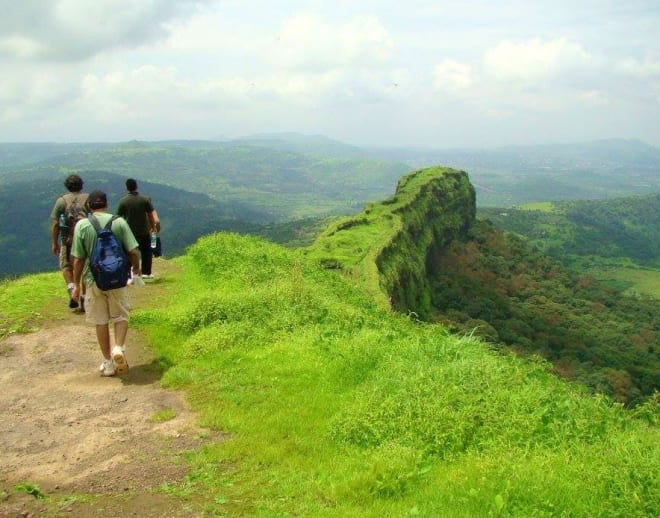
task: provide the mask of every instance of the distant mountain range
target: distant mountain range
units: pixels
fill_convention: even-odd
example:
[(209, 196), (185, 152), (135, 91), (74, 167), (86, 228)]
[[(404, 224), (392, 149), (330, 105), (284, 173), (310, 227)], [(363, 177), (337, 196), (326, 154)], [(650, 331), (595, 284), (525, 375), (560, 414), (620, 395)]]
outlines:
[[(52, 258), (42, 259), (48, 253), (48, 214), (67, 174), (78, 171), (86, 181), (86, 188), (106, 187), (113, 202), (123, 193), (126, 177), (137, 177), (142, 191), (152, 195), (165, 224), (164, 242), (169, 253), (180, 253), (202, 234), (222, 229), (290, 236), (296, 235), (295, 224), (277, 229), (277, 225), (297, 220), (356, 213), (368, 202), (391, 196), (400, 177), (422, 166), (441, 164), (467, 171), (476, 189), (478, 206), (508, 207), (539, 201), (609, 198), (660, 193), (660, 149), (635, 141), (617, 140), (568, 145), (501, 148), (493, 150), (363, 149), (324, 137), (293, 134), (268, 134), (221, 141), (185, 141), (102, 143), (0, 143), (0, 215), (6, 224), (0, 235), (0, 275), (40, 270), (52, 266)], [(35, 243), (26, 244), (26, 237)]]
[(503, 207), (538, 201), (598, 199), (660, 192), (660, 149), (636, 140), (616, 139), (582, 143), (532, 146), (512, 146), (493, 149), (361, 148), (324, 137), (285, 133), (253, 135), (232, 140), (54, 144), (50, 143), (26, 143), (0, 144), (0, 183), (8, 173), (14, 178), (19, 174), (35, 175), (44, 170), (105, 170), (208, 195), (216, 200), (231, 204), (236, 200), (256, 207), (256, 212), (267, 212), (269, 219), (281, 221), (313, 215), (344, 214), (359, 210), (365, 202), (380, 199), (392, 193), (399, 177), (411, 170), (436, 165), (448, 166), (467, 171), (476, 188), (479, 206)]

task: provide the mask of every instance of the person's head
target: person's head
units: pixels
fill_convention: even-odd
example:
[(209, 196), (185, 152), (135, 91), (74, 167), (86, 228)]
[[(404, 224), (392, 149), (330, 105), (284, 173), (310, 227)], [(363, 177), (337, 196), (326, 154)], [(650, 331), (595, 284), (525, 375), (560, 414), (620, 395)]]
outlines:
[(137, 191), (138, 186), (136, 180), (132, 178), (130, 178), (126, 180), (126, 189), (130, 192), (132, 192)]
[(71, 174), (65, 179), (64, 184), (68, 191), (73, 192), (80, 192), (83, 187), (83, 181), (79, 175), (75, 174)]
[(90, 209), (95, 210), (103, 209), (107, 208), (107, 197), (104, 191), (98, 190), (93, 190), (88, 196), (87, 203)]

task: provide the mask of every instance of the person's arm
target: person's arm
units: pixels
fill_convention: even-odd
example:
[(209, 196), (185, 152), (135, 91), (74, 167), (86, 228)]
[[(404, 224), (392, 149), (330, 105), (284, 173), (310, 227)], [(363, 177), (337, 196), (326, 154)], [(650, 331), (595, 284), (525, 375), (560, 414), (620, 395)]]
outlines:
[(155, 208), (152, 211), (147, 213), (150, 225), (151, 231), (151, 232), (160, 233), (160, 222), (158, 214)]
[(72, 257), (73, 261), (73, 281), (75, 286), (71, 295), (71, 298), (76, 301), (79, 301), (81, 281), (82, 277), (83, 268), (86, 260), (76, 257)]
[(58, 219), (54, 219), (52, 224), (51, 231), (51, 250), (53, 255), (59, 255), (60, 251), (59, 236), (60, 232), (59, 221)]
[(63, 197), (59, 197), (56, 201), (51, 211), (50, 218), (52, 222), (51, 231), (51, 250), (54, 255), (59, 255), (60, 251), (60, 236), (61, 230), (59, 224), (61, 214), (64, 213), (66, 207), (66, 203)]
[(128, 252), (128, 257), (131, 264), (132, 269), (132, 273), (134, 277), (141, 275), (140, 262), (140, 257), (139, 248), (135, 248)]

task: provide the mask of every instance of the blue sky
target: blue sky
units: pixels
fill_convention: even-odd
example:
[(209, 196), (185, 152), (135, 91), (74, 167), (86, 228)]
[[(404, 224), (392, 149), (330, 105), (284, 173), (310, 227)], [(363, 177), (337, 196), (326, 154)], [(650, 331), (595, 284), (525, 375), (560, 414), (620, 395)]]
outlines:
[(102, 141), (227, 138), (257, 133), (292, 132), (324, 135), (358, 145), (450, 147), (482, 147), (584, 141), (605, 138), (635, 138), (660, 147), (660, 2), (654, 1), (401, 1), (155, 0), (0, 0), (0, 141)]

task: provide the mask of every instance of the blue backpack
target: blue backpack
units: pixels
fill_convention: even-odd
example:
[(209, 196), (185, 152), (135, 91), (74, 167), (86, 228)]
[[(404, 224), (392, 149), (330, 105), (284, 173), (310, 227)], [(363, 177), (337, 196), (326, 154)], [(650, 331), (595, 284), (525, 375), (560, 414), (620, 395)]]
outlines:
[(96, 285), (100, 290), (105, 291), (126, 287), (129, 276), (130, 265), (125, 251), (121, 243), (111, 229), (112, 223), (120, 216), (114, 215), (108, 223), (102, 229), (97, 218), (92, 213), (87, 217), (95, 229), (97, 234), (97, 239), (92, 251), (90, 258), (90, 266)]

